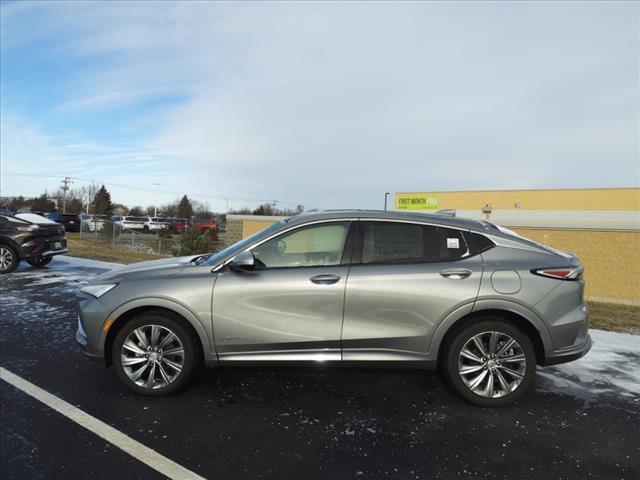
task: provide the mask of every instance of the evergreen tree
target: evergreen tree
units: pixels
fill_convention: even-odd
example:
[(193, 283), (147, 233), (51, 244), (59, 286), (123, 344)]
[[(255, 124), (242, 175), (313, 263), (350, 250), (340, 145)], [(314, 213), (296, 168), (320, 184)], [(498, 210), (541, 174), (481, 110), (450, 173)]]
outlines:
[(94, 205), (94, 212), (97, 214), (103, 214), (110, 218), (112, 213), (113, 205), (111, 201), (111, 196), (103, 184), (95, 195), (93, 203)]
[(194, 214), (193, 207), (191, 203), (186, 194), (185, 194), (180, 201), (177, 208), (177, 216), (180, 218), (185, 218), (190, 219)]
[(33, 201), (31, 205), (31, 210), (39, 212), (50, 212), (55, 210), (55, 203), (47, 198), (48, 196), (46, 190), (44, 193), (35, 199)]

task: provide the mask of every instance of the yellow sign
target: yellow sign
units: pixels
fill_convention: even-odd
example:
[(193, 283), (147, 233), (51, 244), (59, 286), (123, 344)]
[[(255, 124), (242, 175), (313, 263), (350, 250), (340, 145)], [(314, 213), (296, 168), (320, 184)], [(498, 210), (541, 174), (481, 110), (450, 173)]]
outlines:
[(397, 210), (434, 210), (438, 209), (438, 196), (436, 195), (425, 193), (397, 193), (395, 196), (395, 204)]

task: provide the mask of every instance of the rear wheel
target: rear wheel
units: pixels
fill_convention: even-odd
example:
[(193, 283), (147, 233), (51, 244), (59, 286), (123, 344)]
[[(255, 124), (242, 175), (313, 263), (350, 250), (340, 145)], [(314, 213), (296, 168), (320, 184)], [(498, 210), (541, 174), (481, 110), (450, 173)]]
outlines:
[(129, 321), (117, 334), (112, 348), (112, 361), (120, 380), (136, 393), (149, 396), (160, 396), (175, 393), (187, 385), (196, 367), (198, 357), (197, 340), (174, 318), (157, 314), (145, 314)]
[(473, 323), (463, 328), (454, 336), (447, 350), (445, 367), (448, 380), (457, 393), (467, 400), (480, 406), (493, 407), (508, 405), (522, 398), (531, 385), (535, 376), (536, 360), (533, 344), (524, 333), (507, 321), (496, 319), (488, 319)]
[(34, 267), (38, 268), (43, 267), (47, 265), (52, 261), (53, 257), (51, 256), (39, 256), (41, 257), (36, 257), (28, 259), (27, 260), (28, 263)]
[(20, 262), (19, 256), (16, 250), (12, 247), (8, 245), (0, 245), (0, 274), (4, 274), (12, 272), (17, 268)]

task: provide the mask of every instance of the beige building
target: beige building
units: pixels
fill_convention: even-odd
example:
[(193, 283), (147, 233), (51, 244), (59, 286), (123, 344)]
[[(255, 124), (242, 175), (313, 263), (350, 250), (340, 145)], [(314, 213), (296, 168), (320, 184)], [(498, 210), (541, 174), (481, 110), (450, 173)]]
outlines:
[[(604, 189), (506, 190), (396, 193), (394, 207), (398, 210), (434, 211), (453, 208), (458, 216), (483, 219), (511, 228), (521, 235), (561, 250), (576, 254), (585, 267), (586, 291), (587, 298), (594, 301), (640, 305), (640, 188)], [(247, 215), (229, 215), (227, 219), (227, 244), (231, 243), (254, 233), (280, 219), (282, 217), (262, 217)]]

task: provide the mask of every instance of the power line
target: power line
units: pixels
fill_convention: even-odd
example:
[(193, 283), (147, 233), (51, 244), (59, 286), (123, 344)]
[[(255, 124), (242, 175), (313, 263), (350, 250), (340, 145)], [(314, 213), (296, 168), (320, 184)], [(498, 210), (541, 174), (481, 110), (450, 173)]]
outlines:
[[(88, 179), (80, 177), (75, 177), (56, 175), (30, 174), (19, 172), (4, 172), (4, 175), (10, 176), (27, 177), (55, 178), (70, 179), (90, 183), (99, 183), (107, 186), (134, 190), (139, 191), (144, 191), (161, 193), (173, 195), (184, 195), (185, 192), (165, 190), (157, 190), (153, 188), (147, 188), (140, 186), (136, 186), (112, 182), (96, 182), (92, 179)], [(227, 201), (227, 206), (229, 201), (255, 202), (270, 203), (276, 202), (277, 203), (291, 205), (297, 205), (296, 203), (282, 200), (264, 199), (255, 199), (232, 197), (226, 196), (219, 194), (204, 194), (197, 192), (191, 192), (192, 197), (214, 199), (223, 199)]]

